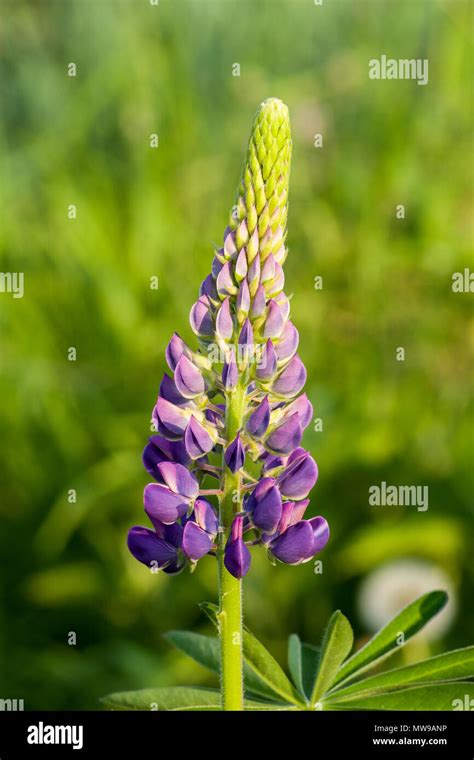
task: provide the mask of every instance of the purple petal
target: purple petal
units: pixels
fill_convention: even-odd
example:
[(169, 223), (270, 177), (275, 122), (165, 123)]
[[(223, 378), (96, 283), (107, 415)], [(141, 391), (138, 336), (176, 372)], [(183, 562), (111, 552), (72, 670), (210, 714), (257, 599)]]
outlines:
[(290, 518), (289, 525), (293, 525), (302, 520), (307, 508), (309, 503), (309, 499), (304, 499), (297, 502), (292, 502), (293, 506)]
[(204, 280), (201, 284), (200, 291), (200, 296), (206, 296), (211, 299), (217, 300), (218, 296), (217, 291), (215, 280), (211, 273)]
[(314, 538), (312, 528), (308, 521), (301, 521), (294, 525), (290, 526), (285, 532), (272, 541), (270, 545), (272, 554), (278, 559), (284, 563), (292, 565), (299, 564), (305, 560), (312, 550)]
[(191, 327), (196, 335), (204, 337), (213, 335), (214, 327), (210, 311), (210, 304), (208, 296), (201, 296), (191, 309), (190, 314), (190, 321)]
[(198, 459), (211, 451), (214, 446), (214, 443), (210, 435), (204, 427), (196, 420), (194, 416), (191, 416), (184, 435), (184, 441), (187, 453), (193, 460)]
[(158, 435), (151, 437), (143, 453), (143, 463), (148, 472), (157, 479), (160, 477), (157, 467), (161, 462), (174, 461), (186, 466), (191, 462), (182, 443), (178, 441), (172, 442)]
[[(278, 489), (274, 484), (274, 479), (268, 478), (260, 482), (254, 491), (255, 506), (252, 515), (252, 521), (256, 527), (268, 534), (274, 533), (280, 521), (282, 512), (282, 502), (280, 493)], [(270, 483), (265, 482), (270, 480)]]
[(225, 461), (229, 469), (234, 473), (241, 469), (245, 460), (245, 450), (240, 438), (240, 434), (238, 433), (234, 440), (229, 445), (226, 449), (224, 455)]
[(204, 499), (200, 498), (195, 501), (194, 508), (194, 519), (199, 526), (213, 537), (217, 534), (218, 526), (218, 520), (215, 512), (212, 506)]
[(172, 439), (179, 439), (183, 434), (188, 423), (189, 412), (182, 409), (163, 398), (159, 397), (154, 412), (154, 419), (157, 423), (159, 432), (166, 437)]
[(164, 374), (159, 389), (159, 396), (167, 400), (172, 404), (180, 406), (187, 404), (188, 400), (179, 392), (173, 379), (166, 374)]
[(269, 300), (267, 307), (267, 314), (264, 325), (263, 336), (266, 338), (277, 338), (281, 335), (284, 325), (284, 320), (279, 305), (273, 300)]
[(306, 394), (302, 394), (287, 406), (285, 412), (285, 416), (287, 416), (297, 412), (299, 417), (300, 423), (303, 429), (304, 430), (311, 422), (313, 414), (313, 408)]
[(249, 570), (251, 559), (250, 553), (242, 538), (243, 519), (241, 515), (234, 519), (230, 535), (226, 544), (224, 555), (224, 564), (229, 573), (238, 579), (242, 578)]
[(238, 292), (237, 301), (236, 305), (238, 314), (244, 315), (248, 314), (250, 307), (250, 294), (247, 280), (245, 278), (241, 284)]
[(298, 413), (296, 412), (287, 418), (277, 427), (271, 433), (265, 441), (265, 445), (275, 454), (288, 454), (299, 446), (301, 441), (303, 432)]
[(263, 348), (261, 358), (257, 361), (256, 376), (260, 381), (267, 381), (274, 377), (277, 367), (277, 360), (275, 350), (272, 341), (269, 339)]
[(252, 319), (260, 317), (264, 312), (266, 305), (266, 295), (264, 287), (260, 284), (257, 289), (253, 298), (250, 315)]
[(282, 292), (277, 295), (274, 299), (279, 306), (284, 322), (288, 320), (290, 312), (290, 304), (289, 300), (283, 292)]
[(249, 319), (246, 319), (242, 327), (239, 337), (238, 341), (239, 345), (247, 347), (252, 347), (254, 343), (254, 336), (252, 326)]
[(252, 413), (249, 418), (246, 425), (247, 432), (254, 437), (258, 439), (264, 435), (268, 427), (270, 420), (270, 408), (268, 398), (266, 395), (264, 398)]
[(243, 280), (246, 276), (248, 270), (246, 254), (244, 247), (238, 255), (236, 260), (234, 269), (236, 278), (239, 282)]
[(199, 485), (194, 475), (183, 465), (170, 462), (164, 462), (158, 465), (158, 470), (163, 479), (164, 483), (175, 493), (186, 497), (190, 499), (197, 498), (199, 491)]
[(264, 477), (257, 483), (255, 487), (248, 495), (245, 502), (245, 511), (253, 513), (257, 505), (259, 499), (263, 498), (266, 494), (275, 484), (275, 479), (270, 477)]
[(174, 371), (179, 360), (183, 354), (185, 349), (185, 343), (177, 333), (174, 333), (165, 351), (166, 360), (171, 371), (174, 372)]
[(166, 541), (158, 537), (155, 532), (143, 527), (135, 526), (129, 530), (127, 542), (129, 550), (136, 559), (151, 568), (162, 568), (177, 560), (177, 553), (175, 548)]
[(157, 526), (157, 522), (155, 519), (154, 523), (155, 531), (165, 540), (171, 544), (178, 549), (180, 549), (182, 545), (183, 529), (182, 525), (178, 522), (173, 523), (169, 525), (163, 525), (163, 531), (162, 535), (160, 535)]
[[(216, 279), (223, 266), (223, 262), (224, 254), (223, 249), (219, 249), (213, 259), (211, 265), (211, 272), (214, 279)], [(217, 290), (217, 285), (216, 288)]]
[(277, 355), (278, 361), (283, 361), (288, 359), (294, 355), (298, 347), (299, 339), (299, 335), (297, 330), (293, 323), (289, 321), (286, 322), (279, 340), (274, 347)]
[[(169, 461), (169, 457), (163, 452), (159, 446), (155, 446), (152, 442), (149, 442), (143, 451), (142, 460), (146, 470), (155, 478), (159, 475), (156, 469), (158, 464), (164, 461)], [(166, 440), (158, 436), (154, 436), (161, 441)]]
[(238, 368), (235, 360), (233, 352), (229, 360), (225, 362), (222, 372), (222, 381), (226, 391), (233, 389), (236, 385), (238, 380)]
[(205, 418), (207, 421), (211, 423), (213, 427), (222, 427), (223, 425), (224, 414), (218, 409), (211, 409), (209, 408), (204, 410)]
[(313, 545), (310, 553), (307, 558), (310, 559), (317, 553), (324, 549), (329, 539), (330, 534), (328, 522), (322, 516), (317, 516), (307, 521), (313, 530)]
[(185, 398), (191, 399), (204, 393), (205, 389), (204, 379), (199, 369), (183, 354), (179, 360), (174, 372), (174, 378), (177, 389)]
[(217, 275), (216, 284), (219, 295), (222, 298), (229, 295), (234, 295), (237, 291), (232, 276), (231, 263), (227, 262), (221, 269)]
[(263, 464), (262, 472), (268, 475), (271, 470), (279, 469), (287, 464), (288, 457), (276, 456), (272, 455), (265, 450), (261, 457)]
[(316, 463), (309, 453), (305, 452), (285, 467), (282, 473), (278, 476), (277, 481), (279, 487), (282, 494), (288, 498), (297, 500), (305, 498), (316, 482), (318, 477), (318, 469)]
[(192, 561), (196, 561), (200, 559), (208, 553), (212, 546), (212, 540), (208, 533), (192, 521), (188, 521), (184, 527), (182, 547), (185, 555)]
[(263, 265), (261, 273), (261, 282), (266, 283), (274, 278), (275, 274), (275, 261), (274, 256), (270, 254), (266, 259)]
[(223, 302), (217, 314), (216, 321), (216, 332), (219, 337), (224, 340), (230, 340), (232, 336), (234, 327), (230, 307), (230, 299), (226, 298)]
[(295, 355), (272, 384), (272, 389), (277, 395), (289, 397), (297, 395), (304, 385), (306, 380), (306, 370), (299, 356)]
[(283, 289), (285, 281), (284, 273), (282, 267), (275, 261), (275, 273), (271, 281), (266, 284), (267, 292), (267, 296), (272, 297), (278, 295)]
[(158, 484), (148, 484), (144, 490), (144, 503), (145, 511), (153, 523), (156, 520), (167, 525), (171, 524), (186, 514), (188, 507), (188, 500), (184, 497), (173, 492), (165, 486), (157, 483)]
[(237, 251), (235, 243), (235, 232), (231, 228), (227, 227), (224, 233), (224, 255), (228, 258), (232, 258)]
[(247, 276), (248, 283), (251, 296), (255, 295), (259, 287), (260, 281), (260, 257), (256, 256), (250, 264)]

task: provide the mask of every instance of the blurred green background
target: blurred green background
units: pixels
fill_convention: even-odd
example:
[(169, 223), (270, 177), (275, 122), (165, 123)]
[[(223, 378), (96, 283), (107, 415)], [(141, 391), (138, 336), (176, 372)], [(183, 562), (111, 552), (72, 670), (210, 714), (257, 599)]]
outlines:
[[(310, 566), (273, 568), (258, 551), (245, 584), (246, 623), (280, 659), (290, 632), (317, 643), (332, 609), (341, 608), (353, 622), (359, 643), (371, 632), (370, 606), (378, 606), (378, 597), (360, 602), (360, 589), (380, 566), (414, 558), (429, 564), (407, 573), (394, 566), (378, 591), (381, 607), (414, 598), (433, 572), (444, 574), (457, 605), (443, 631), (422, 646), (434, 652), (472, 643), (474, 633), (472, 539), (472, 411), (469, 406), (473, 332), (469, 293), (452, 293), (451, 275), (472, 263), (472, 186), (470, 2), (327, 0), (319, 7), (311, 0), (160, 0), (157, 7), (145, 0), (1, 0), (1, 270), (25, 273), (24, 298), (0, 292), (1, 366), (1, 514), (0, 697), (24, 698), (26, 708), (97, 709), (99, 697), (109, 691), (181, 683), (212, 683), (212, 677), (166, 645), (161, 634), (172, 627), (211, 632), (196, 603), (216, 598), (216, 567), (211, 559), (177, 578), (151, 576), (125, 549), (127, 527), (142, 522), (142, 489), (147, 479), (140, 460), (164, 363), (163, 351), (174, 329), (192, 341), (187, 314), (212, 258), (212, 243), (220, 240), (233, 201), (254, 110), (265, 97), (280, 97), (290, 108), (294, 141), (286, 282), (308, 372), (307, 392), (324, 427), (321, 433), (308, 428), (304, 441), (319, 463), (320, 477), (309, 512), (327, 516), (333, 530), (320, 576)], [(429, 510), (368, 506), (368, 488), (380, 483), (429, 485)], [(368, 60), (382, 56), (429, 59), (429, 82), (368, 80)], [(396, 205), (405, 204), (406, 219), (396, 219)], [(150, 134), (159, 134), (159, 148), (150, 148)], [(77, 205), (77, 219), (68, 219), (68, 205)], [(66, 74), (71, 61), (78, 67), (75, 79)], [(314, 290), (315, 276), (323, 276), (323, 290)], [(405, 362), (395, 360), (399, 346), (405, 347)], [(77, 349), (77, 361), (68, 361), (68, 347)], [(68, 502), (69, 489), (77, 489), (77, 503)], [(159, 290), (149, 289), (152, 276), (159, 277)], [(317, 133), (323, 134), (323, 148), (313, 146)], [(70, 631), (77, 635), (76, 646), (67, 644)], [(240, 63), (240, 77), (232, 76), (233, 63)]]

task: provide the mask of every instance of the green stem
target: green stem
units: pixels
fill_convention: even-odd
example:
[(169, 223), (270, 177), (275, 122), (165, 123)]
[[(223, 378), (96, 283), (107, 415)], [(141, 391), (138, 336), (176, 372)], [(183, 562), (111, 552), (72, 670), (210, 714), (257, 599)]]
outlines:
[[(231, 527), (235, 513), (241, 510), (241, 477), (239, 472), (232, 474), (223, 461), (224, 474), (223, 493), (220, 503), (220, 520), (221, 532), (218, 556), (219, 570), (219, 627), (221, 647), (221, 680), (222, 706), (224, 710), (243, 711), (243, 670), (242, 647), (242, 581), (235, 578), (226, 570), (224, 563), (224, 549)], [(225, 435), (226, 441), (232, 441), (241, 427), (245, 408), (245, 389), (239, 386), (226, 396), (226, 428)]]

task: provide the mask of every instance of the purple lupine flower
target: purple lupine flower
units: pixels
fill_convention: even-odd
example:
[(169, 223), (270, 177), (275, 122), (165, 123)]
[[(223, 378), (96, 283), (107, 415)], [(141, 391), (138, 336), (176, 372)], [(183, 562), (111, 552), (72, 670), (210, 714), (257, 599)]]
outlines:
[(290, 499), (301, 499), (306, 497), (317, 481), (318, 475), (318, 469), (316, 463), (309, 453), (303, 449), (296, 449), (288, 458), (287, 462), (284, 468), (277, 478), (277, 482), (282, 495)]
[(176, 493), (162, 484), (154, 483), (146, 486), (144, 490), (144, 505), (146, 513), (152, 522), (156, 521), (166, 524), (172, 524), (182, 517), (187, 513), (190, 503), (190, 499), (182, 494)]
[(165, 356), (169, 367), (173, 373), (178, 362), (185, 351), (185, 343), (176, 332), (174, 334), (169, 342), (165, 352)]
[(265, 441), (266, 446), (272, 453), (279, 454), (288, 454), (298, 448), (302, 438), (303, 431), (298, 412), (295, 412), (288, 417), (283, 419), (274, 429), (270, 431)]
[(280, 522), (282, 514), (282, 498), (279, 489), (275, 486), (276, 481), (272, 478), (262, 478), (257, 485), (251, 494), (245, 505), (246, 511), (250, 512), (253, 525), (267, 534), (271, 534), (275, 532)]
[(130, 529), (127, 542), (129, 550), (136, 559), (146, 565), (153, 570), (163, 569), (166, 572), (177, 572), (179, 569), (179, 555), (175, 546), (167, 541), (161, 538), (153, 531), (143, 527), (137, 526)]
[(215, 443), (215, 439), (212, 434), (210, 429), (199, 422), (194, 415), (191, 415), (187, 426), (184, 432), (184, 442), (186, 450), (191, 459), (198, 459), (212, 450)]
[(274, 346), (272, 341), (269, 338), (261, 350), (261, 358), (257, 365), (255, 374), (258, 381), (267, 381), (274, 378), (277, 368), (277, 358)]
[(238, 368), (233, 353), (225, 362), (222, 371), (222, 382), (225, 390), (228, 391), (232, 389), (236, 386), (238, 379)]
[(247, 432), (254, 438), (259, 439), (264, 435), (268, 427), (270, 420), (270, 408), (267, 394), (263, 399), (251, 413), (247, 422), (246, 427)]
[(235, 577), (239, 579), (246, 575), (249, 569), (251, 561), (250, 552), (243, 539), (243, 516), (236, 516), (232, 525), (230, 534), (225, 547), (224, 558), (224, 564), (228, 571)]
[(225, 462), (228, 468), (234, 473), (243, 467), (245, 459), (245, 450), (240, 437), (239, 432), (234, 439), (225, 450), (224, 457)]
[(186, 451), (184, 444), (180, 441), (170, 441), (158, 435), (154, 435), (149, 438), (149, 442), (146, 446), (143, 452), (143, 463), (148, 472), (155, 478), (158, 479), (157, 467), (160, 463), (165, 461), (174, 462), (187, 466), (191, 463)]
[(284, 502), (280, 521), (274, 535), (264, 535), (264, 543), (268, 545), (270, 553), (277, 559), (286, 564), (295, 565), (308, 562), (325, 547), (329, 539), (329, 527), (327, 521), (320, 516), (307, 520), (302, 519), (308, 502), (306, 499), (305, 502)]
[[(226, 571), (241, 579), (251, 566), (248, 544), (262, 544), (275, 559), (291, 565), (305, 563), (325, 547), (330, 533), (324, 517), (305, 518), (309, 493), (319, 477), (316, 462), (301, 445), (303, 432), (312, 420), (313, 407), (303, 391), (307, 372), (298, 354), (299, 334), (290, 317), (290, 302), (284, 291), (288, 198), (288, 184), (291, 143), (287, 108), (279, 101), (271, 99), (262, 104), (257, 114), (234, 209), (220, 246), (215, 250), (210, 272), (203, 281), (189, 317), (198, 345), (195, 351), (175, 332), (164, 351), (170, 374), (164, 374), (152, 416), (154, 431), (143, 452), (143, 464), (155, 482), (146, 485), (143, 506), (155, 530), (133, 527), (128, 540), (130, 551), (140, 561), (169, 573), (178, 572), (187, 562), (192, 568), (204, 555), (223, 557)], [(228, 481), (238, 488), (234, 513), (218, 525), (219, 501), (229, 496), (224, 490)], [(206, 489), (206, 478), (217, 480), (219, 488)]]

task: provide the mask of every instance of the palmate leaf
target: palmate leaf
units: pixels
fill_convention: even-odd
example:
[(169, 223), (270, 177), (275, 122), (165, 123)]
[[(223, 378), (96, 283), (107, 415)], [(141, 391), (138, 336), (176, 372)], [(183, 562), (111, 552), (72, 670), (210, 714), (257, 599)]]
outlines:
[(400, 636), (403, 635), (403, 642), (405, 642), (426, 625), (432, 617), (438, 613), (445, 605), (447, 601), (447, 594), (443, 591), (433, 591), (421, 596), (408, 605), (385, 626), (371, 638), (369, 642), (345, 662), (338, 672), (334, 684), (338, 684), (353, 678), (374, 666), (381, 660), (398, 650), (400, 646)]
[[(171, 644), (186, 654), (199, 664), (207, 668), (218, 675), (220, 671), (220, 645), (217, 638), (194, 633), (186, 631), (171, 631), (164, 634), (164, 638)], [(279, 696), (262, 681), (256, 673), (244, 661), (244, 680), (246, 693), (272, 700), (278, 700)]]
[(332, 710), (419, 710), (430, 711), (461, 709), (470, 709), (470, 700), (474, 700), (474, 683), (470, 682), (457, 681), (415, 686), (410, 688), (369, 695), (355, 695), (351, 698), (337, 698), (337, 692), (331, 697), (324, 699), (322, 703), (323, 709)]
[[(111, 694), (105, 697), (101, 701), (106, 708), (114, 710), (151, 711), (222, 711), (221, 693), (217, 690), (198, 687), (192, 687), (180, 686), (176, 687), (151, 688), (137, 691), (120, 692)], [(273, 704), (251, 700), (244, 700), (244, 710), (265, 711), (270, 710), (275, 711), (296, 709), (292, 706)]]
[(391, 691), (398, 690), (420, 684), (447, 682), (463, 679), (474, 678), (474, 646), (464, 648), (432, 657), (414, 664), (390, 670), (341, 687), (337, 686), (326, 695), (328, 700), (370, 696)]
[(332, 615), (322, 643), (318, 670), (310, 700), (311, 705), (315, 705), (331, 686), (341, 665), (352, 649), (353, 643), (353, 633), (351, 625), (345, 616), (338, 610)]

